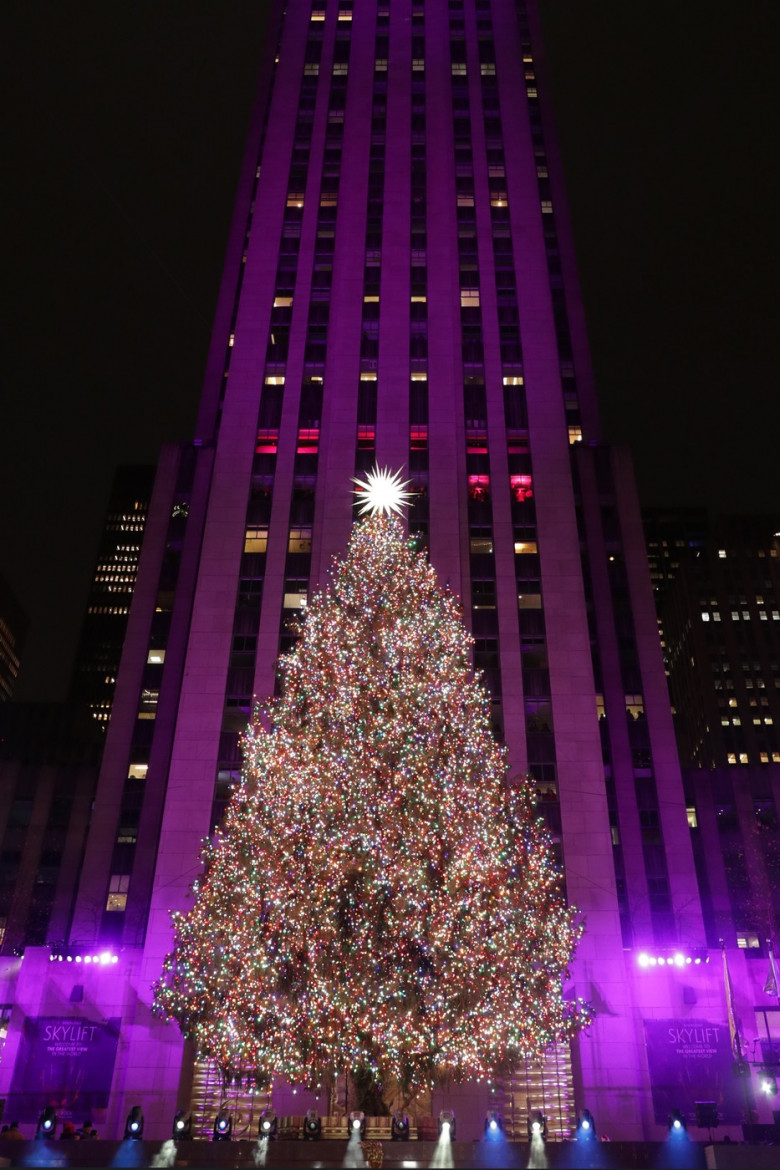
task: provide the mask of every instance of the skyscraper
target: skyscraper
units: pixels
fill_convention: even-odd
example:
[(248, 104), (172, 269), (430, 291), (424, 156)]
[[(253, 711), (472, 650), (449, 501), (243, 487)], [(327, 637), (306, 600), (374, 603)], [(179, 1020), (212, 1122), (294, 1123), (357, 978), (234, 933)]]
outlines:
[(70, 699), (88, 706), (94, 719), (104, 728), (109, 720), (114, 689), (135, 581), (148, 505), (154, 478), (154, 468), (149, 466), (124, 466), (117, 469), (113, 481), (74, 669)]
[(20, 667), (20, 657), (29, 622), (27, 615), (19, 604), (4, 578), (0, 577), (0, 702), (6, 702), (12, 697)]
[[(670, 1104), (657, 1050), (659, 1026), (686, 1019), (725, 1020), (718, 981), (692, 957), (706, 942), (638, 506), (628, 458), (602, 444), (557, 151), (541, 88), (536, 8), (523, 0), (321, 0), (275, 4), (271, 43), (242, 173), (194, 442), (164, 450), (153, 490), (70, 938), (71, 952), (114, 947), (118, 963), (91, 964), (78, 999), (67, 999), (69, 968), (30, 954), (14, 993), (24, 1015), (41, 1017), (83, 1000), (120, 1030), (103, 1130), (120, 1132), (128, 1109), (146, 1094), (147, 1125), (167, 1134), (171, 1116), (205, 1076), (176, 1030), (151, 1017), (151, 988), (171, 943), (170, 910), (184, 907), (203, 841), (219, 821), (240, 766), (239, 737), (257, 697), (274, 693), (276, 659), (291, 637), (289, 625), (345, 546), (354, 514), (351, 475), (376, 464), (403, 469), (415, 493), (408, 519), (439, 575), (461, 598), (475, 641), (475, 662), (492, 693), (494, 729), (507, 743), (513, 771), (531, 771), (564, 868), (567, 891), (588, 924), (572, 974), (572, 991), (594, 1002), (597, 1021), (570, 1053), (555, 1052), (552, 1091), (532, 1069), (495, 1087), (513, 1132), (524, 1132), (527, 1104), (557, 1110), (557, 1132), (568, 1132), (575, 1104), (588, 1107), (613, 1137), (660, 1136)], [(439, 1100), (460, 1110), (459, 1136), (479, 1136), (490, 1091), (485, 1085), (455, 1088)], [(34, 1041), (17, 1030), (7, 1041), (22, 1084)], [(274, 1102), (279, 1113), (304, 1112), (310, 1098), (277, 1086)], [(717, 1058), (730, 1059), (728, 1031), (723, 1029)]]

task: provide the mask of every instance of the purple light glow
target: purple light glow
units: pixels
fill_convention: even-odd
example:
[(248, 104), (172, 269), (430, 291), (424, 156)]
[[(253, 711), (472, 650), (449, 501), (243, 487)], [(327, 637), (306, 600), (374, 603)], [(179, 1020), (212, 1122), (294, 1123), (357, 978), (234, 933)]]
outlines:
[(679, 951), (664, 955), (654, 955), (642, 950), (637, 956), (637, 964), (640, 968), (647, 969), (655, 966), (682, 968), (689, 965), (701, 965), (702, 962), (709, 963), (709, 955), (701, 952), (689, 954)]
[(63, 962), (63, 961), (98, 965), (103, 967), (117, 964), (119, 960), (119, 956), (108, 951), (104, 951), (96, 954), (74, 954), (53, 953), (49, 955), (49, 962)]

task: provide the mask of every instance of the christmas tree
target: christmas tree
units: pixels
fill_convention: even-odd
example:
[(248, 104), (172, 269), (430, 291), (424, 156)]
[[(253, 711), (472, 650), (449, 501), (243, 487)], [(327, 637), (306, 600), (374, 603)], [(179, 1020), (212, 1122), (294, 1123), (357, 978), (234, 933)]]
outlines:
[(194, 904), (187, 914), (174, 914), (175, 943), (155, 992), (157, 1009), (223, 1067), (254, 1072), (261, 1084), (276, 1079), (316, 1088), (345, 1072), (364, 1084), (395, 1080), (407, 1095), (450, 1077), (486, 1077), (571, 1035), (590, 1019), (586, 1005), (563, 996), (563, 980), (582, 928), (575, 910), (565, 903), (549, 837), (536, 812), (532, 783), (525, 777), (508, 782), (505, 751), (492, 734), (489, 696), (471, 668), (471, 642), (454, 595), (440, 587), (426, 556), (404, 534), (391, 477), (378, 472), (369, 478), (368, 517), (355, 525), (344, 560), (334, 566), (329, 587), (312, 598), (293, 651), (281, 659), (282, 696), (258, 711), (244, 741), (245, 766), (220, 830), (204, 850), (204, 874), (194, 885)]

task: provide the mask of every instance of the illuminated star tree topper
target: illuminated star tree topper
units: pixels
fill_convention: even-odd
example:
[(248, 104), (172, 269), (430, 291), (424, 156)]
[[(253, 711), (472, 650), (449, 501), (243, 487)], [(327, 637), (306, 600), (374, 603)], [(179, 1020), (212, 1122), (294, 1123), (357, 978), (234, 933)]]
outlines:
[(412, 493), (405, 490), (410, 482), (402, 480), (400, 471), (392, 472), (386, 467), (382, 469), (376, 468), (367, 473), (364, 480), (353, 477), (352, 482), (357, 485), (355, 494), (358, 498), (360, 515), (393, 514), (402, 515), (402, 509), (408, 506), (412, 498)]

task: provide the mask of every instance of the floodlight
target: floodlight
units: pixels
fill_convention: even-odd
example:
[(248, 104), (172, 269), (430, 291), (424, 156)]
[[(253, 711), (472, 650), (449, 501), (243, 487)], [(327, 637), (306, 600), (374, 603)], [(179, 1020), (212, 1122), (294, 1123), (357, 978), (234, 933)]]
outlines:
[(687, 1130), (687, 1126), (683, 1115), (680, 1110), (674, 1109), (669, 1113), (668, 1126), (670, 1136), (680, 1137), (686, 1134)]
[(439, 1137), (447, 1137), (451, 1140), (455, 1140), (456, 1127), (455, 1114), (450, 1110), (443, 1110), (439, 1112), (438, 1123)]
[(528, 1115), (527, 1122), (527, 1132), (529, 1141), (546, 1141), (547, 1135), (547, 1124), (545, 1116), (541, 1110), (531, 1110)]
[(409, 1139), (410, 1133), (410, 1126), (408, 1117), (402, 1110), (398, 1110), (393, 1115), (391, 1123), (391, 1141), (404, 1141)]
[(308, 1140), (312, 1141), (321, 1139), (322, 1133), (322, 1122), (316, 1110), (312, 1108), (308, 1110), (303, 1123), (303, 1140)]
[(759, 1075), (759, 1085), (761, 1093), (766, 1096), (776, 1096), (778, 1093), (778, 1088), (777, 1077), (775, 1073), (769, 1070), (763, 1069)]
[(124, 1140), (141, 1140), (143, 1135), (144, 1121), (142, 1109), (140, 1105), (134, 1105), (126, 1119), (124, 1135)]
[(366, 1130), (366, 1121), (364, 1111), (352, 1111), (349, 1116), (348, 1130), (350, 1135), (359, 1132), (360, 1138), (364, 1139)]
[(266, 1109), (261, 1113), (258, 1130), (259, 1137), (264, 1137), (270, 1139), (276, 1139), (278, 1132), (278, 1119), (276, 1113), (271, 1109)]
[(497, 1138), (503, 1133), (503, 1125), (502, 1120), (498, 1112), (494, 1110), (488, 1110), (485, 1117), (484, 1126), (485, 1136), (489, 1138)]
[(180, 1108), (176, 1113), (173, 1120), (172, 1134), (173, 1140), (190, 1140), (192, 1136), (191, 1130), (192, 1126), (192, 1118), (190, 1112)]
[(36, 1137), (54, 1138), (56, 1129), (57, 1121), (56, 1112), (53, 1106), (45, 1106), (39, 1117), (36, 1132)]
[(578, 1115), (576, 1136), (578, 1141), (593, 1141), (597, 1140), (596, 1124), (593, 1116), (588, 1109), (581, 1109)]
[(227, 1108), (223, 1107), (218, 1113), (215, 1119), (213, 1131), (213, 1141), (221, 1141), (226, 1142), (231, 1140), (232, 1132), (232, 1117)]

